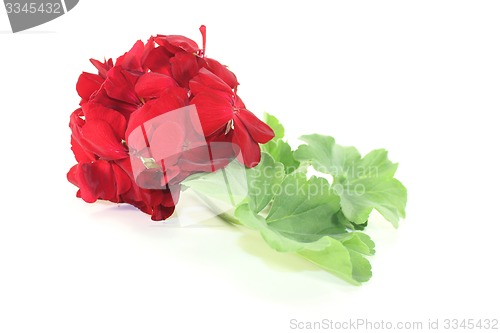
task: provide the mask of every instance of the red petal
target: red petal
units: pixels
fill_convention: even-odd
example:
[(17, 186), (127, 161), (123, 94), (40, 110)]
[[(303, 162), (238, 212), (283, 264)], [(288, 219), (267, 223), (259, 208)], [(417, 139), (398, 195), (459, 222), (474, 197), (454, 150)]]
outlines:
[[(95, 160), (95, 156), (90, 149), (89, 145), (87, 143), (83, 138), (82, 132), (82, 128), (85, 124), (85, 120), (80, 117), (84, 116), (81, 107), (72, 113), (70, 117), (70, 122), (69, 126), (71, 130), (71, 142), (75, 144), (72, 148), (76, 158), (78, 162), (85, 162), (88, 160)], [(84, 158), (86, 154), (87, 158)]]
[(134, 87), (135, 81), (131, 82), (132, 78), (128, 75), (126, 76), (121, 67), (115, 66), (109, 72), (106, 80), (103, 86), (106, 91), (108, 96), (114, 99), (125, 102), (131, 104), (141, 104), (135, 93)]
[(130, 180), (130, 184), (131, 186), (129, 190), (121, 195), (121, 198), (123, 201), (133, 205), (142, 210), (141, 206), (145, 206), (143, 195), (144, 189), (141, 189), (136, 182), (133, 174), (129, 174), (128, 171), (123, 168), (123, 162), (129, 160), (121, 160), (116, 162), (128, 175)]
[(138, 174), (134, 182), (142, 189), (156, 190), (159, 189), (166, 189), (166, 187), (164, 179), (165, 177), (161, 169), (145, 169)]
[(232, 142), (211, 142), (209, 145), (212, 163), (215, 171), (224, 167), (228, 165), (232, 161), (236, 158), (235, 152), (239, 151), (239, 148)]
[(169, 193), (166, 189), (164, 190), (151, 190), (145, 189), (141, 191), (142, 198), (146, 205), (152, 207), (160, 205), (162, 203), (164, 195), (168, 195)]
[(96, 103), (88, 103), (81, 105), (84, 112), (85, 118), (88, 121), (97, 120), (101, 120), (109, 124), (112, 128), (117, 138), (121, 139), (125, 138), (126, 123), (126, 119), (122, 114), (115, 110), (106, 107)]
[(204, 171), (209, 172), (213, 171), (213, 169), (210, 157), (210, 153), (207, 146), (200, 146), (183, 152), (180, 156), (177, 164), (183, 172), (189, 172)]
[(77, 172), (79, 165), (78, 163), (71, 168), (67, 174), (67, 180), (74, 185), (78, 187)]
[(171, 186), (169, 187), (170, 193), (169, 195), (164, 195), (163, 197), (162, 206), (167, 207), (174, 207), (175, 205), (178, 201), (180, 194), (179, 186), (173, 187), (175, 186)]
[(134, 45), (131, 50), (127, 52), (122, 56), (117, 59), (116, 65), (121, 65), (122, 68), (126, 70), (138, 71), (142, 71), (142, 65), (141, 61), (144, 50), (144, 43), (139, 39)]
[(206, 139), (207, 143), (218, 142), (232, 142), (232, 136), (234, 131), (231, 131), (227, 132), (227, 128), (225, 127), (217, 131), (206, 137)]
[(91, 97), (91, 95), (99, 89), (104, 81), (104, 79), (98, 75), (85, 72), (83, 72), (80, 76), (77, 83), (76, 88), (79, 95), (82, 99), (87, 100)]
[(273, 131), (267, 124), (263, 122), (252, 113), (245, 109), (241, 109), (237, 115), (242, 121), (250, 134), (255, 141), (262, 144), (267, 142), (271, 140), (275, 135)]
[(132, 186), (128, 192), (121, 197), (126, 202), (133, 205), (145, 213), (152, 215), (152, 220), (163, 220), (169, 217), (173, 212), (175, 208), (175, 202), (179, 195), (179, 189), (173, 188), (175, 189), (155, 190), (141, 189), (136, 186)]
[(209, 70), (224, 81), (228, 86), (232, 88), (236, 88), (239, 84), (236, 77), (234, 73), (229, 70), (228, 68), (217, 61), (213, 59), (207, 58), (205, 58), (205, 59), (208, 71)]
[(218, 93), (214, 91), (214, 93), (202, 92), (197, 95), (190, 102), (196, 106), (201, 125), (206, 137), (225, 126), (233, 117), (233, 111), (231, 102), (226, 95), (222, 93)]
[(127, 141), (130, 134), (134, 129), (148, 121), (167, 112), (183, 107), (187, 105), (187, 93), (185, 89), (176, 87), (167, 90), (157, 99), (149, 101), (131, 115), (125, 136)]
[(113, 63), (112, 59), (105, 60), (105, 61), (101, 63), (101, 62), (95, 59), (90, 59), (90, 61), (98, 71), (100, 77), (101, 76), (102, 78), (106, 78), (107, 74), (108, 71), (113, 67)]
[(171, 69), (172, 73), (172, 77), (178, 82), (180, 86), (184, 87), (188, 87), (189, 82), (198, 72), (198, 65), (197, 58), (194, 54), (183, 52), (178, 52), (174, 57), (170, 58)]
[(193, 94), (195, 95), (199, 93), (208, 89), (212, 89), (220, 91), (228, 94), (229, 98), (234, 94), (230, 86), (226, 84), (223, 80), (216, 75), (205, 68), (201, 68), (198, 75), (197, 75), (189, 82), (189, 86)]
[(99, 199), (109, 200), (114, 198), (116, 193), (115, 186), (111, 165), (106, 161), (102, 160), (98, 160), (92, 163), (80, 163), (75, 171), (77, 184), (80, 189), (81, 198), (85, 201), (91, 203)]
[(125, 147), (121, 143), (108, 123), (102, 120), (89, 120), (82, 128), (82, 135), (92, 152), (104, 159), (114, 160), (128, 157)]
[(121, 113), (127, 119), (129, 118), (130, 114), (137, 110), (139, 104), (133, 103), (133, 104), (112, 98), (108, 95), (105, 89), (101, 88), (92, 98), (91, 100), (93, 103), (97, 103), (109, 108), (113, 109)]
[(154, 132), (150, 141), (151, 154), (158, 164), (162, 159), (167, 166), (175, 164), (179, 154), (182, 152), (182, 146), (184, 142), (184, 130), (177, 123), (170, 121), (166, 121), (159, 126)]
[(115, 182), (116, 193), (117, 197), (124, 193), (126, 193), (131, 187), (131, 181), (127, 173), (115, 163), (111, 164), (114, 176)]
[(186, 37), (178, 35), (167, 35), (169, 36), (162, 35), (158, 35), (155, 39), (156, 43), (166, 48), (170, 52), (174, 54), (182, 50), (189, 53), (194, 53), (198, 51), (199, 47), (196, 42)]
[(144, 98), (155, 98), (159, 96), (164, 90), (168, 88), (177, 86), (176, 81), (172, 77), (158, 73), (150, 72), (141, 76), (138, 80), (135, 86), (135, 90), (137, 95)]
[(71, 139), (71, 148), (75, 156), (77, 162), (90, 162), (95, 160), (95, 158), (94, 154), (86, 150), (78, 143), (76, 139), (72, 136)]
[[(208, 145), (191, 149), (182, 153), (177, 164), (183, 172), (188, 172), (188, 174), (194, 172), (213, 172), (225, 166), (235, 158), (235, 148), (233, 143), (227, 142), (218, 142)], [(236, 147), (236, 151), (238, 151), (239, 147)]]
[(160, 46), (151, 50), (144, 60), (144, 66), (148, 68), (152, 71), (164, 74), (171, 76), (170, 65), (169, 59), (174, 56), (165, 49), (165, 48)]
[(248, 167), (253, 167), (257, 165), (260, 161), (261, 153), (259, 145), (253, 139), (248, 132), (246, 128), (238, 117), (234, 117), (234, 126), (233, 143), (237, 145), (240, 150), (243, 160), (242, 162)]
[(160, 205), (158, 206), (153, 208), (153, 211), (151, 215), (151, 219), (154, 221), (161, 221), (166, 219), (171, 216), (174, 212), (175, 208), (175, 206), (166, 206)]
[(155, 45), (154, 38), (151, 36), (148, 40), (144, 47), (143, 53), (141, 57), (141, 64), (143, 69), (147, 69), (147, 66), (145, 66), (146, 61), (149, 56), (154, 49), (155, 49)]
[(132, 169), (131, 160), (129, 159), (121, 159), (123, 160), (118, 160), (114, 162), (117, 165), (124, 171), (126, 175), (129, 179), (133, 179), (133, 173)]
[(70, 117), (70, 121), (69, 126), (72, 132), (72, 134), (76, 139), (79, 143), (80, 142), (81, 136), (81, 127), (85, 124), (85, 120), (84, 120), (80, 117), (83, 117), (83, 112), (81, 108), (79, 108), (72, 113)]

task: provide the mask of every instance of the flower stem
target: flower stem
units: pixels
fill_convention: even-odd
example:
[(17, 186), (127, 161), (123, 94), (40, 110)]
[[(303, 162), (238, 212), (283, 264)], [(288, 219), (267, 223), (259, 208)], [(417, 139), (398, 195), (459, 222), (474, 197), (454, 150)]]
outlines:
[(225, 213), (221, 213), (217, 215), (220, 218), (224, 221), (231, 224), (238, 225), (242, 225), (239, 221), (238, 219), (237, 219), (233, 216), (229, 214)]
[(220, 213), (220, 210), (216, 204), (206, 196), (199, 193), (198, 194), (199, 198), (205, 203), (210, 210), (216, 214), (221, 219), (226, 222), (230, 224), (237, 225), (242, 225), (233, 215), (226, 213)]

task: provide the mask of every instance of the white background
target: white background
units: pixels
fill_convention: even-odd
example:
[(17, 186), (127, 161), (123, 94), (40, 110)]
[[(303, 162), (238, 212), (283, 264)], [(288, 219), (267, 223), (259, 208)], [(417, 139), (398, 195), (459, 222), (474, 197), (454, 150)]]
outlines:
[[(0, 7), (0, 172), (0, 332), (210, 332), (289, 332), (292, 317), (301, 321), (357, 319), (396, 321), (456, 318), (500, 318), (498, 273), (499, 190), (500, 4), (496, 1), (274, 1), (238, 3), (234, 1), (87, 1), (81, 2), (65, 16), (23, 33), (12, 34), (4, 9)], [(382, 147), (389, 149), (391, 159), (401, 164), (397, 175), (409, 189), (408, 216), (397, 231), (382, 222), (369, 230), (377, 245), (371, 282), (356, 288), (300, 259), (271, 251), (257, 236), (223, 224), (209, 228), (179, 228), (151, 222), (147, 216), (126, 205), (87, 204), (75, 197), (76, 189), (66, 181), (66, 172), (74, 163), (70, 147), (69, 115), (80, 102), (74, 87), (80, 72), (93, 69), (87, 58), (117, 57), (129, 49), (137, 39), (145, 40), (152, 34), (184, 34), (200, 42), (199, 24), (208, 25), (208, 55), (228, 65), (239, 76), (241, 98), (259, 117), (265, 110), (278, 116), (287, 127), (289, 138), (313, 132), (333, 135), (340, 144), (357, 146), (363, 153)]]

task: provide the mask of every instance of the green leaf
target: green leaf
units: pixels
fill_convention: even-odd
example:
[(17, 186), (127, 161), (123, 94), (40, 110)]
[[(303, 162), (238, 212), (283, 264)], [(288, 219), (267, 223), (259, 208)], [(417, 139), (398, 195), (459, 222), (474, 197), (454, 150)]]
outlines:
[(405, 209), (407, 198), (407, 192), (405, 187), (396, 179), (364, 178), (366, 179), (356, 179), (346, 182), (341, 183), (337, 189), (341, 198), (341, 204), (343, 212), (347, 218), (355, 223), (364, 223), (368, 218), (372, 210), (375, 209), (397, 228), (400, 218), (405, 218)]
[(317, 171), (335, 176), (345, 178), (345, 172), (351, 170), (352, 164), (362, 158), (356, 148), (352, 147), (342, 147), (336, 144), (333, 137), (314, 134), (312, 135), (305, 135), (300, 137), (301, 140), (307, 143), (307, 145), (300, 145), (294, 153), (294, 157), (300, 161), (309, 161)]
[(352, 277), (359, 282), (365, 282), (369, 280), (372, 275), (370, 262), (363, 256), (369, 256), (375, 254), (375, 244), (368, 235), (360, 232), (352, 232), (340, 235), (335, 235), (334, 238), (338, 240), (348, 249), (353, 269), (352, 272)]
[(405, 217), (405, 208), (407, 200), (407, 190), (397, 179), (393, 178), (397, 168), (397, 164), (391, 162), (387, 157), (387, 152), (381, 149), (373, 151), (362, 158), (359, 152), (353, 147), (345, 147), (335, 144), (335, 140), (331, 137), (314, 134), (301, 137), (307, 144), (299, 146), (293, 157), (300, 161), (309, 161), (317, 171), (331, 174), (334, 178), (334, 189), (340, 197), (340, 203), (343, 213), (348, 220), (356, 224), (365, 224), (372, 210), (375, 209), (397, 228), (399, 219)]
[(280, 252), (295, 252), (302, 249), (321, 250), (328, 246), (329, 242), (326, 238), (322, 238), (314, 242), (301, 242), (282, 235), (279, 231), (275, 230), (266, 222), (265, 218), (252, 212), (248, 205), (249, 204), (242, 204), (236, 208), (235, 215), (241, 224), (255, 230), (259, 231), (266, 242), (274, 249)]
[(275, 139), (281, 139), (285, 136), (285, 131), (283, 126), (276, 117), (270, 114), (266, 113), (264, 113), (264, 122), (272, 128), (275, 134)]
[(363, 176), (368, 177), (372, 176), (383, 177), (393, 177), (397, 169), (398, 165), (397, 163), (392, 163), (388, 158), (388, 152), (383, 149), (378, 149), (370, 152), (365, 157), (360, 160), (357, 166), (358, 172), (360, 172), (359, 177)]
[(289, 144), (281, 139), (272, 140), (262, 146), (262, 149), (273, 157), (274, 160), (283, 164), (285, 168), (285, 173), (289, 174), (295, 171), (299, 167), (300, 163), (294, 158), (292, 149)]
[(313, 242), (302, 242), (289, 238), (278, 231), (273, 229), (271, 224), (266, 223), (265, 218), (252, 212), (247, 204), (242, 204), (235, 210), (235, 215), (243, 225), (259, 231), (266, 242), (274, 249), (281, 252), (292, 252), (301, 256), (331, 273), (339, 277), (352, 284), (357, 285), (368, 280), (371, 275), (371, 267), (368, 261), (358, 252), (351, 250), (340, 241), (328, 236), (324, 236)]
[(366, 282), (370, 279), (372, 275), (371, 266), (370, 262), (367, 259), (357, 252), (349, 250), (350, 258), (353, 269), (352, 270), (352, 278), (359, 282)]
[(270, 155), (266, 153), (262, 153), (261, 161), (256, 167), (247, 170), (248, 191), (249, 203), (251, 210), (257, 213), (264, 209), (270, 202), (276, 193), (279, 191), (281, 183), (285, 174), (283, 164), (274, 161)]
[(348, 220), (342, 212), (342, 210), (340, 210), (334, 217), (338, 224), (342, 225), (349, 229), (354, 230), (363, 230), (367, 227), (368, 221), (364, 222), (366, 223), (358, 224), (354, 223)]
[[(351, 252), (339, 242), (331, 238), (324, 237), (330, 241), (330, 244), (322, 250), (317, 251), (306, 249), (296, 252), (301, 256), (329, 272), (339, 277), (352, 284), (357, 285), (367, 281), (366, 277), (371, 274), (371, 270), (369, 266), (367, 267), (365, 263), (354, 257), (355, 261), (352, 260)], [(359, 263), (362, 266), (358, 267)]]
[(286, 176), (281, 185), (280, 189), (275, 198), (266, 220), (270, 227), (281, 232), (289, 237), (299, 241), (314, 241), (325, 235), (338, 234), (346, 231), (344, 227), (333, 220), (333, 215), (340, 210), (339, 198), (332, 189), (329, 183), (323, 178), (313, 177), (308, 180), (304, 174), (298, 173)]
[(290, 146), (287, 142), (283, 140), (285, 132), (284, 128), (277, 118), (265, 112), (264, 117), (264, 121), (272, 128), (275, 133), (275, 137), (270, 141), (263, 145), (262, 146), (262, 150), (266, 152), (272, 156), (274, 160), (283, 164), (285, 168), (287, 174), (294, 172), (298, 168), (300, 163), (293, 157), (293, 152)]
[(359, 253), (365, 255), (373, 255), (375, 252), (375, 244), (368, 235), (361, 232), (355, 231), (357, 232), (352, 232), (339, 235), (334, 235), (333, 237), (341, 242), (347, 247), (351, 250)]

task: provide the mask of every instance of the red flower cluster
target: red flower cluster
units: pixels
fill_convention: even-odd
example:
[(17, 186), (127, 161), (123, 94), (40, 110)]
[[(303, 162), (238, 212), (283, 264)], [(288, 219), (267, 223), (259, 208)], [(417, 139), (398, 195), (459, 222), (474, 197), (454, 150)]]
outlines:
[(130, 51), (118, 58), (114, 64), (111, 59), (102, 63), (92, 58), (91, 63), (98, 69), (98, 74), (82, 73), (77, 84), (77, 90), (81, 100), (80, 107), (71, 114), (70, 121), (72, 149), (78, 163), (68, 173), (68, 180), (79, 188), (77, 195), (87, 202), (94, 202), (99, 199), (132, 204), (144, 212), (151, 215), (153, 220), (164, 220), (173, 213), (179, 193), (179, 183), (189, 175), (198, 172), (215, 171), (236, 156), (249, 168), (260, 162), (260, 144), (269, 141), (274, 135), (272, 129), (248, 111), (236, 92), (238, 83), (235, 75), (218, 61), (205, 57), (206, 28), (202, 25), (203, 49), (190, 39), (176, 35), (151, 37), (147, 42), (137, 41)]

